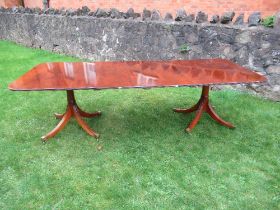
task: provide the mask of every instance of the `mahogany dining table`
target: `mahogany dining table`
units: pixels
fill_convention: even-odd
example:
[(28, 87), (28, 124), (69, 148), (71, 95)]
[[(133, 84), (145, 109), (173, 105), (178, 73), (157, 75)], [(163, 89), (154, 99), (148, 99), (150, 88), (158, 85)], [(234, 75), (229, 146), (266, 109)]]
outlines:
[(107, 62), (52, 62), (39, 64), (9, 85), (9, 89), (15, 91), (53, 91), (64, 90), (67, 94), (67, 106), (64, 114), (55, 114), (56, 119), (62, 119), (55, 128), (41, 138), (45, 141), (54, 136), (63, 129), (69, 121), (71, 117), (75, 118), (80, 126), (91, 136), (98, 138), (100, 135), (93, 131), (81, 117), (90, 118), (101, 115), (101, 112), (88, 113), (82, 110), (77, 104), (74, 94), (74, 90), (84, 90), (93, 89), (97, 90), (106, 89), (133, 88), (177, 87), (182, 86), (202, 86), (202, 93), (200, 99), (195, 105), (187, 109), (174, 109), (175, 112), (184, 113), (190, 113), (196, 111), (195, 117), (187, 126), (186, 131), (190, 132), (196, 125), (204, 112), (208, 113), (217, 122), (229, 128), (235, 128), (232, 124), (220, 118), (214, 110), (209, 101), (209, 91), (211, 85), (222, 85), (245, 84), (250, 83), (265, 82), (266, 78), (261, 74), (245, 68), (231, 61), (223, 59), (202, 59), (198, 60), (182, 60), (160, 61), (129, 61)]

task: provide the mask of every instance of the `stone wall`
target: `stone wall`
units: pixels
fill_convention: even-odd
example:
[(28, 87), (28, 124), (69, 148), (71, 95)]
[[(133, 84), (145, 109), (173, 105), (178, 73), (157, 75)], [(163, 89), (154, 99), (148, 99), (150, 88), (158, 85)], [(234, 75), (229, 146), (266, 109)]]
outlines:
[(205, 14), (200, 14), (196, 17), (190, 17), (178, 14), (175, 21), (170, 17), (163, 20), (153, 12), (144, 11), (142, 15), (132, 12), (122, 13), (114, 11), (108, 12), (101, 10), (93, 12), (83, 10), (72, 12), (52, 10), (46, 11), (36, 10), (27, 12), (0, 9), (0, 39), (9, 40), (31, 47), (38, 48), (94, 60), (158, 60), (181, 59), (213, 58), (218, 57), (229, 59), (251, 69), (267, 75), (269, 82), (265, 84), (257, 84), (246, 87), (268, 98), (280, 101), (280, 34), (278, 30), (258, 26), (248, 27), (248, 24), (233, 24), (229, 21), (225, 24), (218, 23), (212, 24), (205, 19)]

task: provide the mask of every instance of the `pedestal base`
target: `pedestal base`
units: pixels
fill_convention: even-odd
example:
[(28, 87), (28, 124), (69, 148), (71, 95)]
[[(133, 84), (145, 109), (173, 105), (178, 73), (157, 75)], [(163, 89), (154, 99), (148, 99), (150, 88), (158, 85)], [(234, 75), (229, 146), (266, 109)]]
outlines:
[(56, 119), (61, 119), (57, 126), (50, 132), (46, 135), (42, 137), (41, 137), (43, 141), (47, 141), (48, 139), (53, 137), (64, 128), (71, 118), (74, 117), (77, 121), (78, 123), (85, 131), (87, 133), (91, 136), (97, 138), (100, 136), (96, 132), (92, 130), (82, 118), (83, 117), (90, 118), (101, 115), (101, 112), (89, 113), (82, 111), (78, 106), (75, 99), (73, 90), (67, 90), (67, 103), (68, 101), (66, 112), (63, 114), (55, 114)]
[(209, 86), (203, 86), (202, 91), (201, 97), (197, 104), (196, 104), (192, 107), (188, 109), (174, 109), (175, 112), (182, 113), (190, 113), (196, 111), (196, 113), (195, 117), (186, 129), (187, 132), (191, 132), (191, 131), (196, 125), (200, 119), (203, 113), (203, 112), (207, 112), (213, 119), (222, 125), (223, 125), (230, 128), (234, 128), (234, 127), (231, 123), (227, 122), (220, 118), (214, 110), (209, 101)]

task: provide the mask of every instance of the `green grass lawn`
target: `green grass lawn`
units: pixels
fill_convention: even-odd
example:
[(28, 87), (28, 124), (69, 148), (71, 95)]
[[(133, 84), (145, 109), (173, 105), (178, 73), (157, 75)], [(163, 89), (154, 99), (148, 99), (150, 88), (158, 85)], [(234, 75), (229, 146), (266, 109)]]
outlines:
[(14, 92), (8, 90), (7, 85), (37, 64), (49, 61), (77, 61), (78, 59), (62, 56), (39, 50), (29, 49), (8, 42), (0, 41), (0, 203), (0, 209), (209, 209), (280, 209), (280, 148), (279, 143), (280, 133), (280, 104), (236, 91), (218, 91), (210, 93), (212, 102), (221, 117), (232, 122), (237, 128), (232, 130), (219, 125), (205, 114), (191, 134), (184, 133), (184, 129), (194, 115), (184, 115), (171, 112), (173, 107), (188, 107), (196, 103), (200, 95), (200, 90), (193, 88), (166, 88), (146, 90), (140, 89), (92, 91), (76, 91), (77, 102), (86, 111), (102, 110), (102, 117), (87, 120), (90, 126), (102, 135), (98, 142), (89, 136), (72, 119), (62, 132), (45, 144), (41, 142), (40, 137), (53, 129), (57, 122), (52, 113), (64, 111), (66, 104), (66, 94), (62, 91)]

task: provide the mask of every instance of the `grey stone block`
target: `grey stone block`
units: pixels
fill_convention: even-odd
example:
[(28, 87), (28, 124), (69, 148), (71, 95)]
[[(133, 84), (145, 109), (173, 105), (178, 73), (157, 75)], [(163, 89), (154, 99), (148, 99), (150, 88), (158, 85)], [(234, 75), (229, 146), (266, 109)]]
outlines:
[(167, 22), (173, 21), (173, 17), (171, 13), (166, 13), (165, 18), (164, 16), (164, 21), (168, 21)]
[(104, 17), (109, 17), (110, 14), (108, 14), (110, 13), (105, 10), (98, 8), (95, 13), (94, 16), (98, 17), (96, 18), (102, 18), (100, 17), (106, 18)]
[(151, 14), (151, 20), (156, 21), (158, 21), (162, 19), (161, 16), (160, 12), (157, 10), (153, 10)]
[(221, 20), (221, 22), (222, 24), (226, 24), (230, 23), (233, 19), (235, 15), (235, 12), (226, 12), (222, 15)]
[(143, 11), (142, 16), (142, 20), (146, 21), (144, 20), (150, 20), (151, 18), (151, 14), (152, 14), (150, 10), (147, 10), (146, 7)]
[(218, 23), (220, 19), (219, 15), (213, 15), (210, 21), (210, 23), (214, 24)]
[(244, 13), (241, 13), (236, 19), (234, 23), (234, 25), (243, 25), (244, 23)]
[(248, 23), (249, 27), (256, 26), (260, 25), (261, 17), (261, 13), (259, 12), (255, 12), (251, 14), (248, 19)]
[(274, 29), (277, 30), (280, 34), (280, 11), (278, 13), (277, 12), (275, 16)]
[(114, 8), (111, 8), (109, 14), (110, 12), (110, 17), (114, 19), (121, 19), (123, 16), (123, 14), (118, 10)]
[(196, 17), (196, 23), (201, 23), (209, 21), (208, 20), (208, 15), (205, 13), (200, 11), (200, 13), (199, 11)]
[(176, 14), (175, 21), (182, 21), (186, 19), (187, 15), (186, 11), (182, 8), (181, 8), (177, 10)]

